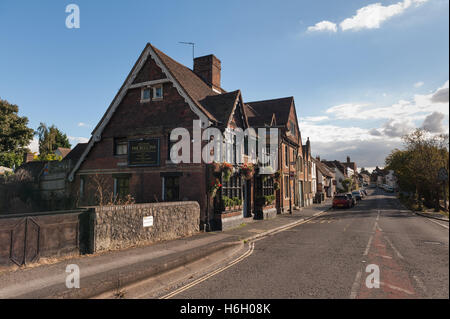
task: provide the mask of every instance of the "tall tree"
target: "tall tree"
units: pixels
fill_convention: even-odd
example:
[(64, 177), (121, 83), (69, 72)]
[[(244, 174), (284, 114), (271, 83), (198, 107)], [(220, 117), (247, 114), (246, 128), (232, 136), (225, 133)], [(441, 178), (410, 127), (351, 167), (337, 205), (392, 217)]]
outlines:
[(5, 100), (0, 100), (0, 166), (13, 167), (13, 166), (17, 167), (22, 163), (23, 159), (24, 153), (29, 151), (28, 147), (33, 137), (33, 130), (27, 127), (28, 123), (28, 117), (20, 117), (18, 114), (19, 107), (17, 105), (11, 104)]
[(411, 134), (404, 136), (405, 150), (394, 150), (386, 159), (386, 168), (394, 170), (398, 177), (399, 185), (402, 189), (414, 192), (418, 198), (424, 198), (426, 203), (429, 205), (434, 202), (436, 210), (438, 209), (441, 192), (442, 183), (438, 180), (438, 172), (441, 167), (449, 169), (448, 135), (432, 135), (421, 129), (418, 129)]
[(41, 122), (35, 134), (39, 137), (39, 159), (44, 159), (48, 158), (48, 156), (53, 154), (55, 150), (59, 147), (70, 148), (71, 146), (67, 137), (66, 134), (61, 131), (54, 125), (49, 127), (44, 123)]

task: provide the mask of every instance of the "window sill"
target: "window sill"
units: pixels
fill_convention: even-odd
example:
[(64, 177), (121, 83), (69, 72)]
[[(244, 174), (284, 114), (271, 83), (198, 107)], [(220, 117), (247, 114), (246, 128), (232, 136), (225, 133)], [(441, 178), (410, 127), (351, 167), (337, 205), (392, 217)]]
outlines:
[(141, 98), (140, 103), (148, 103), (152, 101), (150, 99), (142, 100)]
[(153, 101), (162, 101), (163, 100), (162, 96), (161, 98), (153, 98)]

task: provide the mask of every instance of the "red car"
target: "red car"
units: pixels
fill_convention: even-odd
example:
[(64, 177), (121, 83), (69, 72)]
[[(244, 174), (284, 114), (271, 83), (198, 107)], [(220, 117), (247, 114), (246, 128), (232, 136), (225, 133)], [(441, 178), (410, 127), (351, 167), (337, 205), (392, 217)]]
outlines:
[(333, 198), (332, 207), (335, 208), (348, 208), (352, 207), (352, 204), (350, 199), (345, 195), (337, 195)]

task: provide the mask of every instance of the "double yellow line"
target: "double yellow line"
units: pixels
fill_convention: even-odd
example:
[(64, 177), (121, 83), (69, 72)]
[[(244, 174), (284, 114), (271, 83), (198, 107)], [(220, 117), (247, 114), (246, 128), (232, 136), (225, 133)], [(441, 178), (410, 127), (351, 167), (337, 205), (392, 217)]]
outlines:
[[(253, 253), (254, 249), (255, 242), (262, 239), (267, 236), (262, 236), (259, 238), (253, 239), (249, 245), (249, 249), (245, 253), (234, 260), (230, 262), (226, 265), (204, 276), (199, 278), (184, 286), (177, 289), (172, 292), (161, 297), (158, 299), (169, 299), (183, 292), (216, 275), (231, 267), (250, 256)], [(278, 230), (266, 235), (270, 235), (278, 233), (294, 227), (308, 222), (324, 214), (326, 211), (321, 211), (323, 212), (316, 213), (313, 217), (294, 224)]]
[(254, 242), (250, 243), (249, 248), (245, 253), (236, 259), (226, 265), (202, 277), (197, 279), (190, 283), (170, 293), (159, 298), (160, 299), (167, 299), (171, 298), (176, 295), (204, 281), (229, 268), (243, 260), (248, 257), (253, 253), (254, 249)]

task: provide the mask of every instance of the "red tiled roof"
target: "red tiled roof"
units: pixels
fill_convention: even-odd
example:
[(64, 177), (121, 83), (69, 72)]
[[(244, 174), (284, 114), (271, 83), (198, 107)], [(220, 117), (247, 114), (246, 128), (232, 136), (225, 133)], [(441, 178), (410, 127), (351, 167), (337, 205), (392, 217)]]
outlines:
[(70, 153), (71, 149), (69, 148), (58, 147), (57, 150), (58, 151), (61, 153), (62, 158), (65, 158), (67, 155), (68, 154)]

